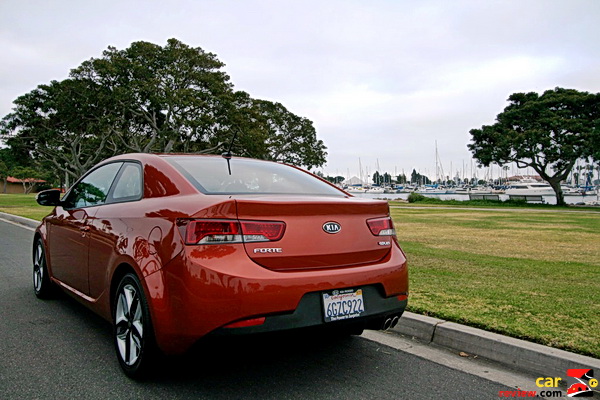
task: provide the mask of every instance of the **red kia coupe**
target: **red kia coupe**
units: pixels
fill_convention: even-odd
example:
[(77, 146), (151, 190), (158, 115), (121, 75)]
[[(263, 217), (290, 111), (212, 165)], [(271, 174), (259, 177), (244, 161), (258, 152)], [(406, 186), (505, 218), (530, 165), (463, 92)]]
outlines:
[(35, 294), (42, 299), (59, 287), (113, 324), (116, 353), (121, 367), (128, 376), (137, 377), (147, 372), (158, 355), (183, 353), (205, 335), (236, 335), (315, 327), (359, 335), (363, 329), (385, 329), (396, 324), (407, 304), (408, 276), (405, 255), (399, 247), (387, 202), (355, 198), (333, 185), (301, 169), (279, 163), (235, 157), (226, 160), (219, 156), (127, 154), (108, 159), (98, 164), (73, 185), (61, 199), (59, 190), (44, 191), (37, 196), (38, 203), (55, 207), (36, 230), (33, 249), (33, 279)]

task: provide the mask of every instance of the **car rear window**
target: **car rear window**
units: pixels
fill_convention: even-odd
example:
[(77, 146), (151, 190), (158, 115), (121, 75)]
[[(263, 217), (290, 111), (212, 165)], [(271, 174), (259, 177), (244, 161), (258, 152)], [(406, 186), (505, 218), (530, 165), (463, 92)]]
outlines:
[(283, 164), (252, 159), (234, 158), (230, 159), (231, 176), (228, 167), (227, 160), (219, 157), (185, 156), (170, 156), (164, 158), (182, 173), (197, 189), (206, 194), (284, 194), (307, 195), (345, 196), (345, 193), (305, 172)]

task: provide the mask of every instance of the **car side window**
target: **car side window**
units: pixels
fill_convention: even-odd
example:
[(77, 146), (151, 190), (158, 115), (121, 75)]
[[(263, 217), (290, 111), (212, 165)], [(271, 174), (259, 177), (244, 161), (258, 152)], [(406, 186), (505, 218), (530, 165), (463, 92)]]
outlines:
[(86, 176), (72, 188), (67, 197), (63, 202), (65, 208), (79, 208), (93, 206), (104, 203), (111, 186), (117, 174), (123, 163), (121, 162), (116, 162), (99, 167)]
[(119, 173), (116, 181), (113, 186), (112, 192), (106, 202), (118, 202), (138, 200), (142, 197), (142, 167), (137, 163), (128, 162), (124, 164)]

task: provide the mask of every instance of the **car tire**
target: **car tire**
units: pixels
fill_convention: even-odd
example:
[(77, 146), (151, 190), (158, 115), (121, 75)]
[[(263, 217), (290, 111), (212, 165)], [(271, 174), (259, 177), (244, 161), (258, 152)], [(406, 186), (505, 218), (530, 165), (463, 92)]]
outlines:
[(41, 299), (47, 299), (52, 298), (55, 292), (54, 284), (52, 282), (48, 273), (45, 248), (42, 239), (38, 238), (35, 242), (33, 250), (33, 286), (35, 295)]
[(147, 376), (156, 359), (158, 352), (154, 336), (148, 304), (139, 280), (135, 274), (129, 272), (120, 281), (115, 292), (112, 309), (113, 321), (113, 331), (114, 343), (119, 364), (127, 376), (134, 379), (139, 379)]

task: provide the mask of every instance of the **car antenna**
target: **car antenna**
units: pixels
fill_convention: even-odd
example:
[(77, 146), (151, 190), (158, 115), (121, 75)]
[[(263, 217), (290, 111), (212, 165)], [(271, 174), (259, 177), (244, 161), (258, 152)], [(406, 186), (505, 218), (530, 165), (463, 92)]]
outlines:
[(233, 155), (231, 151), (232, 148), (238, 132), (239, 131), (235, 130), (234, 134), (227, 150), (227, 151), (222, 153), (222, 157), (226, 159), (228, 168), (229, 175), (231, 175), (231, 168), (230, 161)]

